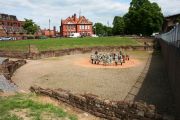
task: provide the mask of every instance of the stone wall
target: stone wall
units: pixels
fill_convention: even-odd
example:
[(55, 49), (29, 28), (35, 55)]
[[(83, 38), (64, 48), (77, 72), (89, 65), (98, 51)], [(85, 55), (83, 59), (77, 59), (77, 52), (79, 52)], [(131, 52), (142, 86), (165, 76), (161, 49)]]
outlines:
[(24, 60), (11, 61), (11, 60), (4, 58), (0, 58), (0, 91), (3, 92), (16, 92), (18, 91), (18, 87), (11, 81), (11, 78), (14, 72), (20, 67), (26, 63), (26, 61)]
[(62, 101), (71, 105), (74, 107), (80, 108), (81, 109), (94, 115), (99, 117), (104, 118), (111, 120), (164, 120), (162, 116), (156, 113), (156, 111), (155, 106), (151, 105), (147, 105), (146, 103), (140, 102), (129, 103), (118, 101), (113, 101), (102, 99), (95, 95), (91, 94), (82, 94), (84, 95), (72, 94), (71, 92), (63, 90), (64, 89), (58, 89), (54, 90), (50, 89), (45, 89), (35, 86), (30, 88), (31, 92), (36, 92), (34, 93), (44, 95), (57, 99), (58, 101)]
[(31, 53), (29, 56), (29, 58), (34, 59), (38, 59), (50, 57), (55, 57), (67, 55), (76, 54), (81, 54), (88, 53), (96, 51), (102, 52), (100, 51), (114, 51), (112, 50), (120, 51), (121, 49), (128, 50), (152, 50), (153, 48), (153, 46), (147, 46), (149, 47), (141, 46), (118, 46), (120, 47), (116, 46), (118, 47), (113, 46), (115, 47), (109, 46), (110, 47), (106, 46), (108, 47), (97, 47), (81, 48), (77, 48), (67, 49), (52, 51), (43, 51), (39, 53)]
[(74, 54), (81, 53), (87, 53), (95, 51), (112, 51), (114, 50), (119, 51), (120, 49), (129, 50), (152, 50), (153, 48), (153, 46), (116, 46), (118, 47), (112, 46), (108, 46), (104, 47), (95, 47), (79, 48), (65, 49), (61, 50), (47, 51), (42, 51), (37, 53), (31, 52), (32, 53), (16, 52), (4, 51), (0, 51), (0, 56), (3, 57), (17, 58), (26, 59), (38, 59), (50, 57), (56, 57), (61, 56)]
[(161, 50), (163, 55), (166, 66), (166, 69), (168, 73), (169, 82), (171, 86), (173, 95), (174, 97), (175, 106), (177, 119), (178, 120), (180, 119), (180, 48), (175, 47), (175, 46), (168, 43), (162, 40), (159, 40), (160, 46), (161, 46)]
[(27, 63), (26, 62), (25, 60), (18, 60), (16, 61), (8, 61), (4, 66), (4, 76), (9, 79), (11, 78), (13, 74), (17, 69)]
[(0, 57), (14, 58), (25, 59), (27, 59), (29, 55), (28, 53), (22, 52), (6, 51), (4, 51), (0, 50)]
[(24, 60), (10, 61), (12, 60), (6, 59), (7, 60), (3, 62), (0, 66), (1, 74), (2, 74), (9, 80), (11, 80), (11, 78), (14, 72), (20, 67), (25, 64), (26, 64), (26, 61)]

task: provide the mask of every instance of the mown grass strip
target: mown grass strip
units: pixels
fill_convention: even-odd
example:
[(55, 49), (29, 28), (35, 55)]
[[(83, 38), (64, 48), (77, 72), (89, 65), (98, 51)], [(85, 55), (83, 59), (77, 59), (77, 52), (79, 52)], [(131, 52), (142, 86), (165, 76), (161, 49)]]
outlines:
[(70, 115), (66, 112), (58, 107), (55, 106), (51, 104), (44, 104), (37, 102), (33, 101), (31, 98), (36, 96), (34, 95), (22, 95), (18, 94), (18, 95), (7, 97), (0, 97), (0, 120), (21, 120), (22, 118), (16, 115), (11, 113), (11, 111), (15, 110), (19, 110), (28, 109), (30, 112), (28, 114), (29, 117), (34, 119), (35, 120), (42, 120), (43, 113), (49, 113), (53, 114), (54, 117), (61, 118), (67, 118), (71, 120), (77, 120), (77, 117), (73, 115)]
[(46, 39), (42, 40), (38, 39), (39, 40), (28, 40), (10, 41), (0, 41), (0, 50), (13, 51), (22, 51), (27, 52), (28, 50), (29, 44), (33, 45), (37, 47), (39, 51), (57, 50), (65, 49), (70, 48), (80, 48), (87, 47), (104, 46), (124, 46), (133, 45), (131, 46), (139, 45), (139, 41), (138, 43), (135, 39), (124, 37), (101, 37), (97, 38), (68, 38)]

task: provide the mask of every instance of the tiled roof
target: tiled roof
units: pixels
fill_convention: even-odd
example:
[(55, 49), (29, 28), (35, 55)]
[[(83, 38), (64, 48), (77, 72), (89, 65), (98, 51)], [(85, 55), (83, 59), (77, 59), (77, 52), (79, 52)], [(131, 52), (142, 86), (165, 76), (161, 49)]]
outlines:
[[(62, 20), (62, 24), (69, 24), (67, 23), (76, 24), (92, 24), (92, 22), (87, 19), (83, 16), (81, 16), (78, 18), (75, 16), (70, 17), (66, 18), (68, 19)], [(77, 18), (74, 18), (75, 17)]]
[(2, 26), (6, 33), (26, 33), (26, 32), (22, 27), (18, 27), (6, 26), (4, 25)]

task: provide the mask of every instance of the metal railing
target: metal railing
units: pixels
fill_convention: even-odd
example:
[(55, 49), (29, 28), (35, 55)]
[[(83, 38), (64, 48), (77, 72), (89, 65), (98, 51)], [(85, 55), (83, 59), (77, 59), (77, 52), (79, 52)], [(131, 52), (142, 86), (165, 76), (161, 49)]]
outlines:
[(167, 42), (169, 44), (171, 44), (177, 47), (180, 47), (180, 25), (178, 22), (175, 27), (170, 31), (166, 33), (161, 34), (156, 36), (156, 38), (160, 38)]

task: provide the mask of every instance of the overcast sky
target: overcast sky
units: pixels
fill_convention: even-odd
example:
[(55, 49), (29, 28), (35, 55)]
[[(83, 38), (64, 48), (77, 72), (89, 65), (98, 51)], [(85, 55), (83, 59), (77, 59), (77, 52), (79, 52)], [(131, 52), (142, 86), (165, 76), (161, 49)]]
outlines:
[[(75, 13), (79, 14), (81, 10), (81, 15), (85, 16), (90, 20), (95, 23), (96, 22), (102, 22), (102, 23), (107, 25), (108, 20), (111, 26), (114, 16), (121, 16), (125, 14), (128, 10), (129, 6), (131, 0), (0, 0), (0, 13), (4, 13), (14, 15), (16, 15), (19, 20), (24, 20), (24, 18), (33, 19), (37, 24), (41, 26), (42, 30), (44, 28), (48, 28), (48, 22), (50, 18), (51, 20), (51, 26), (55, 26), (59, 28), (61, 19), (64, 19), (71, 15)], [(156, 2), (157, 2), (162, 9), (164, 16), (180, 13), (180, 0), (151, 0), (149, 1)]]

